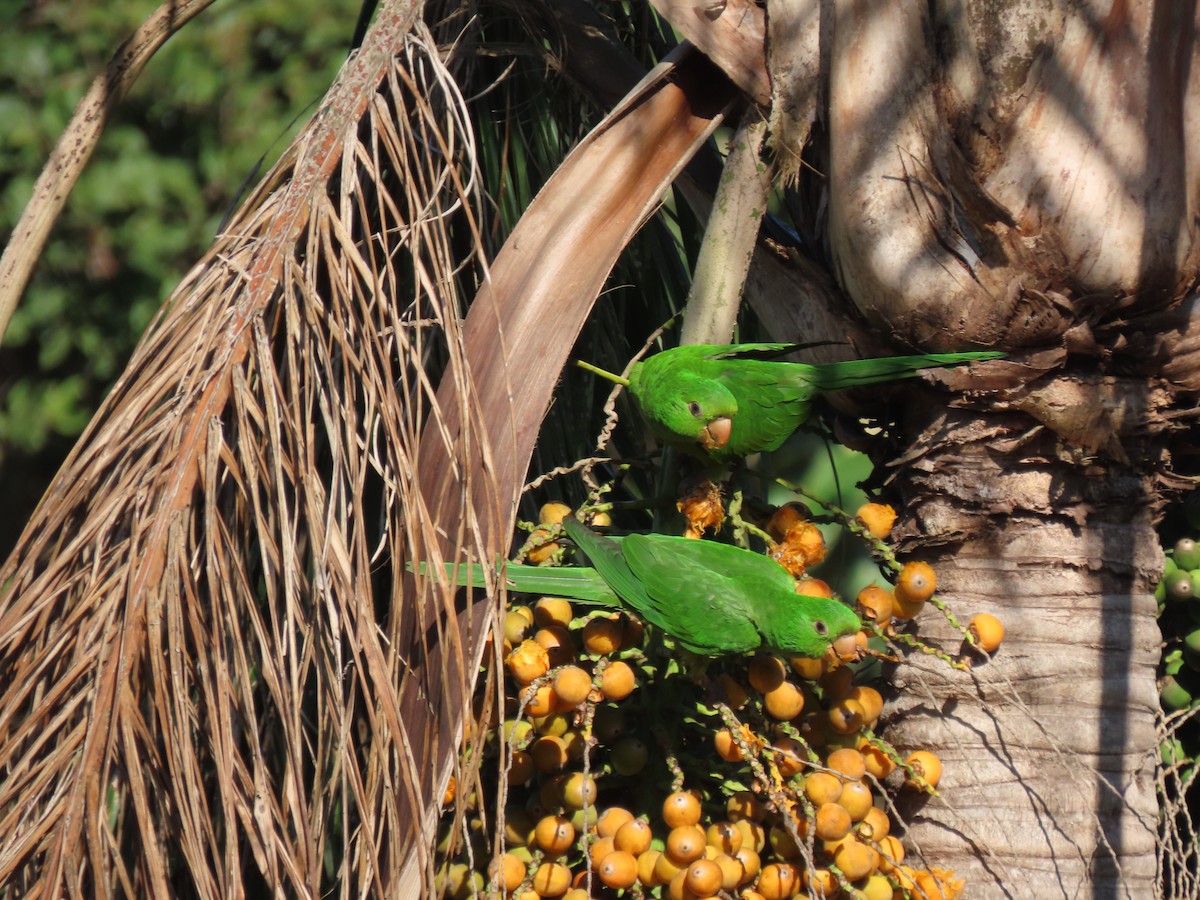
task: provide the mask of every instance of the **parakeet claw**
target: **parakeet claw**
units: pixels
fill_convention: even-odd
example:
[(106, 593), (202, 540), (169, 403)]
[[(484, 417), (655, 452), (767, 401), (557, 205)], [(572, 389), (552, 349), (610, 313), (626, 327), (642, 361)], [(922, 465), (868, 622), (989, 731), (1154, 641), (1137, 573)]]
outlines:
[(704, 449), (708, 451), (722, 448), (728, 443), (731, 434), (732, 420), (728, 417), (719, 417), (710, 421), (702, 431), (700, 442)]

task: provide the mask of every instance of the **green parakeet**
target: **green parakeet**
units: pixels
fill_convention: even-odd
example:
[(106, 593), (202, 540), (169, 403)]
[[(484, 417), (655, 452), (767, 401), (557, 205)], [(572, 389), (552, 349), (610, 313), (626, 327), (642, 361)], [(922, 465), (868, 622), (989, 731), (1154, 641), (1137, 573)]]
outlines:
[(808, 419), (811, 403), (818, 394), (914, 376), (919, 370), (1003, 357), (1003, 353), (986, 351), (919, 355), (858, 360), (816, 365), (767, 359), (796, 349), (794, 344), (752, 343), (729, 345), (689, 345), (666, 350), (632, 366), (628, 390), (652, 431), (661, 441), (685, 451), (721, 463), (761, 451), (775, 449)]
[[(762, 554), (717, 542), (654, 534), (628, 536), (618, 541), (602, 537), (568, 516), (563, 523), (565, 531), (590, 560), (594, 568), (549, 568), (509, 565), (504, 570), (506, 581), (518, 591), (562, 596), (606, 606), (628, 608), (696, 654), (710, 656), (766, 650), (815, 658), (840, 639), (839, 649), (849, 652), (861, 622), (852, 610), (837, 600), (799, 595), (795, 591), (795, 581), (783, 567)], [(469, 574), (480, 582), (483, 576), (478, 566), (460, 568), (460, 581)]]

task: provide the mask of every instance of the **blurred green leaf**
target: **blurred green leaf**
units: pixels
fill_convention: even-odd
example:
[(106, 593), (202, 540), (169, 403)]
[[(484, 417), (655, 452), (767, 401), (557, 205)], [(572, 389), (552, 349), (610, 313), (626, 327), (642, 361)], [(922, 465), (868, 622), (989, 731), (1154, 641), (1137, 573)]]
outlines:
[[(258, 0), (252, 3), (216, 4), (170, 39), (150, 63), (117, 111), (63, 212), (0, 348), (0, 498), (10, 512), (9, 524), (0, 527), (0, 551), (6, 550), (49, 478), (122, 369), (138, 338), (168, 293), (206, 249), (218, 225), (261, 160), (263, 173), (305, 121), (344, 61), (360, 0)], [(45, 0), (6, 12), (0, 38), (0, 233), (7, 239), (58, 136), (95, 75), (103, 70), (112, 52), (156, 6), (155, 0), (120, 0), (108, 4)]]

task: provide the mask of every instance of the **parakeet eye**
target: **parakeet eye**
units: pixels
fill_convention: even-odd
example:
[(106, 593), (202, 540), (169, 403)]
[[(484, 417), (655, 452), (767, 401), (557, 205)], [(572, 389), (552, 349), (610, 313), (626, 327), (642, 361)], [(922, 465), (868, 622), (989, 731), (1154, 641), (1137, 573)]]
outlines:
[(814, 629), (818, 635), (823, 636), (827, 635), (828, 629), (827, 624), (820, 620), (816, 620), (813, 624)]
[(700, 417), (702, 411), (699, 403), (695, 401), (691, 401), (688, 405), (689, 413), (696, 417)]

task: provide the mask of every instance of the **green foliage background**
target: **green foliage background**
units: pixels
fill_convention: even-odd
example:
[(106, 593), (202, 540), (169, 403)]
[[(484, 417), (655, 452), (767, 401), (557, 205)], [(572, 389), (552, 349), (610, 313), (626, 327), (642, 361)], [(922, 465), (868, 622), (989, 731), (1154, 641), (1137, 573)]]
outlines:
[[(277, 158), (331, 83), (348, 51), (360, 0), (220, 0), (168, 41), (153, 59), (118, 111), (64, 210), (0, 349), (0, 554), (6, 554), (55, 471), (124, 366), (140, 334), (172, 288), (207, 247), (242, 188)], [(6, 243), (49, 153), (83, 93), (120, 43), (157, 7), (157, 0), (0, 2), (0, 198), (0, 238)]]

